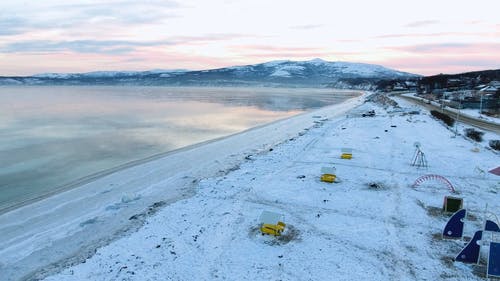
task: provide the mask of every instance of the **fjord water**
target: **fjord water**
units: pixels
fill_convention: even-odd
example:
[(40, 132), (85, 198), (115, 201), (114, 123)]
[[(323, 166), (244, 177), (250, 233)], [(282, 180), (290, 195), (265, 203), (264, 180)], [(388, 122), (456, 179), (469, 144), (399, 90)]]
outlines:
[(341, 102), (357, 94), (352, 92), (337, 92), (331, 89), (238, 88), (188, 87), (144, 87), (98, 86), (15, 86), (0, 88), (0, 211), (43, 196), (76, 182), (81, 178), (136, 160), (208, 140), (225, 136), (309, 110)]

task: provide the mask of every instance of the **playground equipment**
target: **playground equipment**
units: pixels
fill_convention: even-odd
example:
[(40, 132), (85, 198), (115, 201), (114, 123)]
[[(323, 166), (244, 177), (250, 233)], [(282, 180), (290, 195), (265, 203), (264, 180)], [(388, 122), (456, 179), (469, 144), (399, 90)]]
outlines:
[[(443, 231), (443, 238), (452, 238), (450, 239), (462, 238), (465, 220), (467, 214), (466, 209), (461, 209), (456, 212), (453, 215), (448, 221)], [(500, 228), (498, 224), (492, 220), (485, 218), (485, 222), (482, 231), (500, 233)], [(487, 214), (493, 215), (491, 212)], [(493, 240), (493, 234), (492, 237)]]
[[(469, 242), (460, 252), (456, 257), (455, 261), (466, 263), (472, 263), (479, 264), (481, 251), (481, 245), (485, 246), (489, 244), (489, 252), (487, 264), (487, 276), (491, 276), (500, 277), (500, 242), (492, 241), (495, 239), (492, 232), (491, 238), (486, 235), (487, 230), (480, 230), (476, 231), (473, 237)], [(494, 222), (496, 229), (498, 226)]]
[(341, 159), (352, 159), (352, 149), (350, 148), (342, 148), (341, 151)]
[(500, 232), (500, 228), (498, 224), (491, 220), (486, 219), (484, 229), (485, 231)]
[(496, 232), (500, 232), (500, 222), (498, 218), (495, 213), (491, 212), (488, 211), (488, 204), (486, 204), (484, 212), (484, 222), (485, 220), (484, 226), (484, 230), (487, 231)]
[(459, 261), (465, 263), (476, 263), (476, 265), (479, 261), (480, 250), (480, 246), (478, 243), (482, 238), (483, 231), (476, 231), (473, 237), (466, 246), (462, 249), (460, 253), (456, 256), (455, 261)]
[[(495, 214), (487, 212), (487, 207), (486, 205), (485, 214), (485, 221), (483, 230), (476, 231), (473, 237), (465, 247), (460, 252), (454, 260), (465, 263), (472, 263), (479, 264), (481, 253), (481, 246), (488, 246), (489, 250), (486, 269), (486, 274), (487, 278), (492, 277), (500, 277), (500, 228), (498, 223), (498, 219)], [(488, 219), (488, 215), (494, 217), (497, 222), (490, 219)], [(455, 219), (454, 224), (458, 223)], [(466, 210), (460, 210), (461, 212)], [(462, 223), (462, 229), (463, 227), (463, 221)]]
[(286, 226), (286, 225), (283, 221), (285, 216), (281, 214), (268, 211), (263, 211), (261, 215), (259, 221), (260, 219), (261, 226), (260, 228), (262, 235), (267, 234), (275, 236), (280, 236), (284, 230)]
[(335, 172), (336, 174), (336, 169), (333, 167), (322, 167), (321, 170), (321, 181), (331, 183), (335, 182), (336, 177)]
[(487, 271), (486, 276), (487, 278), (492, 277), (500, 277), (500, 243), (498, 242), (492, 242), (490, 243), (489, 252), (487, 266)]
[(445, 196), (444, 198), (443, 207), (443, 211), (446, 213), (454, 213), (463, 208), (463, 199), (458, 197), (449, 196)]
[(500, 176), (500, 166), (498, 167), (497, 167), (488, 171), (490, 173), (495, 175)]
[(421, 149), (421, 145), (419, 142), (415, 142), (414, 145), (415, 149), (414, 156), (413, 155), (411, 166), (423, 167), (427, 167), (428, 165), (424, 152)]
[(418, 187), (420, 184), (426, 181), (432, 180), (440, 182), (444, 184), (449, 188), (452, 193), (456, 193), (455, 189), (449, 180), (442, 176), (434, 174), (429, 174), (427, 175), (422, 176), (418, 178), (417, 178), (412, 186), (414, 188)]
[(460, 210), (453, 214), (453, 215), (448, 221), (442, 233), (442, 237), (444, 238), (451, 239), (458, 239), (462, 238), (463, 234), (464, 224), (464, 220), (466, 216), (466, 212), (467, 213), (465, 209), (460, 209)]

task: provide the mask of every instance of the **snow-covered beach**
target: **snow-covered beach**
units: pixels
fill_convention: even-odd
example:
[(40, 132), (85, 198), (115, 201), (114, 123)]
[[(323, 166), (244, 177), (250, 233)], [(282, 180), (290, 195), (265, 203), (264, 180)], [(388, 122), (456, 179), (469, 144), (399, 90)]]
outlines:
[[(133, 231), (142, 225), (142, 219), (146, 213), (151, 213), (150, 207), (156, 209), (160, 206), (192, 195), (198, 180), (224, 173), (244, 161), (246, 156), (264, 151), (284, 140), (298, 135), (303, 129), (313, 126), (318, 119), (311, 117), (315, 114), (330, 116), (344, 115), (346, 111), (360, 103), (363, 99), (355, 98), (345, 103), (311, 112), (251, 129), (229, 137), (202, 143), (120, 167), (104, 173), (104, 177), (92, 177), (78, 187), (4, 214), (0, 215), (0, 232), (3, 239), (0, 243), (0, 271), (4, 273), (1, 277), (15, 280), (39, 270), (54, 269), (50, 264), (69, 258), (69, 263), (77, 263), (85, 259), (98, 247), (104, 245), (121, 236), (127, 231)], [(137, 221), (128, 219), (138, 214), (141, 219)], [(59, 268), (62, 264), (56, 263), (54, 268)]]
[[(487, 149), (487, 143), (475, 143), (447, 129), (423, 110), (398, 99), (403, 111), (364, 101), (365, 96), (250, 130), (230, 137), (197, 145), (111, 174), (86, 184), (84, 188), (77, 188), (12, 211), (0, 216), (0, 264), (1, 280), (38, 279), (59, 280), (253, 280), (265, 278), (277, 280), (483, 280), (485, 269), (452, 262), (463, 245), (461, 241), (442, 240), (439, 234), (447, 219), (440, 211), (443, 198), (451, 192), (438, 182), (425, 183), (416, 188), (411, 187), (416, 179), (425, 174), (439, 174), (452, 182), (471, 215), (466, 222), (466, 236), (481, 227), (485, 207), (500, 216), (500, 178), (486, 172), (500, 165), (498, 153)], [(287, 228), (282, 239), (260, 235), (258, 217), (264, 209), (284, 214)], [(415, 142), (419, 142), (429, 164), (427, 168), (411, 166)], [(336, 167), (338, 182), (330, 184), (319, 181), (321, 167)], [(341, 148), (352, 148), (353, 160), (340, 159)], [(375, 109), (376, 117), (362, 117), (362, 113)]]

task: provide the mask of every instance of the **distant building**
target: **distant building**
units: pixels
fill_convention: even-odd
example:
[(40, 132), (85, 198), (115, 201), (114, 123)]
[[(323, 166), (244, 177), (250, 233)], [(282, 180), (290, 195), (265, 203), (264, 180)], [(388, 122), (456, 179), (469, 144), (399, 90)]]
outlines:
[(493, 81), (483, 88), (477, 92), (480, 100), (480, 106), (482, 107), (483, 113), (491, 115), (496, 115), (500, 114), (500, 86), (495, 86), (499, 84), (498, 81)]

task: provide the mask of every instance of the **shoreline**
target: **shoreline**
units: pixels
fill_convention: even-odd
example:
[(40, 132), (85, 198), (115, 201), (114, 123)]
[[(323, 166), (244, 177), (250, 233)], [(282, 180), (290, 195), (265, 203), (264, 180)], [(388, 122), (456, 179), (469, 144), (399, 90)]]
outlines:
[[(94, 173), (82, 177), (71, 181), (65, 184), (56, 187), (51, 191), (45, 194), (32, 198), (17, 202), (9, 206), (0, 208), (0, 216), (9, 212), (37, 202), (66, 191), (83, 186), (94, 181), (120, 171), (163, 158), (174, 154), (179, 153), (205, 145), (238, 135), (243, 134), (283, 121), (329, 107), (337, 104), (336, 104), (303, 112), (299, 114), (256, 126), (245, 130), (228, 135), (178, 148), (170, 151), (162, 152), (143, 158), (131, 161)], [(341, 92), (358, 93), (358, 95), (350, 99), (355, 99), (365, 96), (366, 91), (354, 90), (334, 90), (337, 92)], [(348, 99), (339, 104), (341, 104), (349, 100)], [(289, 88), (293, 90), (295, 88)]]
[[(193, 187), (202, 179), (226, 173), (244, 161), (245, 157), (265, 151), (277, 144), (297, 135), (302, 131), (315, 125), (315, 116), (322, 114), (321, 118), (339, 118), (348, 111), (363, 102), (366, 92), (356, 91), (363, 94), (340, 103), (265, 124), (228, 136), (192, 145), (122, 165), (89, 178), (84, 179), (77, 185), (18, 208), (0, 214), (0, 230), (6, 233), (4, 241), (0, 243), (0, 254), (6, 258), (0, 259), (0, 269), (17, 268), (16, 272), (8, 271), (18, 277), (30, 276), (48, 267), (55, 271), (90, 255), (98, 248), (120, 237), (129, 230), (139, 226), (130, 219), (135, 215), (144, 216), (144, 211), (158, 203), (168, 204), (193, 195)], [(60, 252), (47, 261), (43, 257), (52, 250), (55, 244)], [(262, 139), (263, 135), (270, 138)]]

